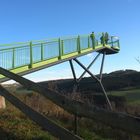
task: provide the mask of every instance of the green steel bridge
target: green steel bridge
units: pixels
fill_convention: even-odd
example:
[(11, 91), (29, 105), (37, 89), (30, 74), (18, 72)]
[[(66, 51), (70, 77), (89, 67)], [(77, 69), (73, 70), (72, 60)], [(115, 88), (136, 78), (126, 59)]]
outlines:
[[(106, 51), (106, 54), (111, 54), (118, 53), (120, 48), (119, 45), (119, 41), (117, 37), (113, 36), (112, 35), (109, 39), (108, 44), (105, 45), (101, 44), (101, 39), (100, 41), (101, 34), (102, 33), (95, 35), (95, 36), (92, 40), (91, 34), (87, 35), (75, 36), (62, 38), (52, 39), (48, 40), (48, 39), (44, 40), (32, 41), (27, 42), (19, 43), (8, 44), (0, 45), (0, 67), (4, 68), (13, 72), (16, 73), (24, 75), (24, 74), (31, 73), (34, 71), (45, 68), (46, 67), (58, 64), (71, 59), (74, 58), (93, 52), (102, 52)], [(3, 76), (0, 76), (0, 81), (4, 81)]]
[[(31, 119), (41, 126), (47, 131), (56, 137), (62, 140), (83, 140), (78, 136), (77, 129), (77, 117), (79, 116), (89, 118), (98, 121), (116, 128), (124, 130), (135, 134), (140, 135), (140, 119), (130, 115), (113, 111), (111, 104), (107, 96), (107, 94), (102, 83), (102, 75), (104, 63), (104, 59), (106, 55), (109, 55), (119, 53), (120, 49), (119, 41), (118, 37), (110, 36), (108, 42), (105, 40), (105, 36), (101, 33), (95, 34), (92, 34), (85, 35), (80, 35), (69, 37), (65, 37), (54, 39), (49, 39), (19, 43), (0, 45), (0, 81), (1, 83), (10, 79), (12, 79), (18, 82), (26, 88), (37, 92), (53, 102), (54, 103), (70, 113), (74, 114), (75, 120), (75, 124), (74, 133), (73, 133), (54, 122), (47, 117), (42, 115), (38, 112), (34, 110), (20, 100), (14, 96), (1, 85), (0, 86), (0, 95), (3, 96), (10, 102), (24, 113)], [(75, 83), (75, 87), (80, 82), (83, 76), (87, 73), (97, 82), (98, 82), (106, 99), (107, 105), (108, 103), (109, 110), (103, 109), (98, 107), (94, 105), (90, 105), (79, 101), (73, 100), (57, 92), (52, 90), (47, 87), (42, 86), (21, 76), (23, 75), (37, 71), (67, 61), (71, 64), (70, 65)], [(98, 53), (91, 63), (86, 68), (77, 58), (81, 56), (86, 55), (93, 52)], [(89, 70), (90, 68), (98, 58), (101, 54), (102, 56), (101, 65), (99, 75), (98, 77)], [(73, 65), (74, 60), (84, 71), (78, 79), (76, 76), (76, 72)]]

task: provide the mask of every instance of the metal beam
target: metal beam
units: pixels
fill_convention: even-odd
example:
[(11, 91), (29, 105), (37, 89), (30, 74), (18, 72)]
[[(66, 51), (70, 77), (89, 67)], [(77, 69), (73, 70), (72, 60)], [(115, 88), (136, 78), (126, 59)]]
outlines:
[(76, 84), (77, 82), (77, 80), (76, 75), (72, 61), (73, 60), (69, 60), (70, 65), (72, 72), (75, 82)]
[(102, 75), (104, 63), (104, 58), (105, 60), (106, 51), (105, 53), (104, 51), (103, 56), (101, 64), (100, 73), (100, 80), (102, 80)]
[(101, 81), (99, 83), (100, 85), (104, 95), (106, 99), (106, 101), (108, 105), (110, 110), (113, 110), (112, 106), (106, 92), (103, 85)]
[(31, 119), (35, 122), (41, 126), (46, 130), (52, 134), (54, 136), (55, 136), (60, 139), (64, 140), (68, 139), (66, 140), (81, 140), (83, 139), (79, 137), (71, 133), (71, 132), (64, 128), (60, 126), (51, 120), (37, 112), (25, 104), (23, 102), (13, 95), (8, 91), (5, 89), (0, 85), (0, 95), (4, 96), (7, 100), (15, 106), (24, 113)]
[(81, 62), (80, 64), (80, 60), (79, 62), (75, 57), (74, 61), (75, 59), (75, 63), (76, 61), (78, 65), (79, 64), (89, 75), (91, 75), (92, 78), (96, 80), (99, 84), (102, 90), (104, 95), (105, 95), (106, 101), (108, 105), (110, 110), (112, 110), (112, 107), (109, 99), (104, 88), (102, 83), (100, 79), (97, 78), (99, 77), (97, 77), (90, 72)]
[[(70, 65), (74, 79), (75, 84), (74, 85), (74, 93), (72, 94), (76, 94), (77, 88), (78, 88), (78, 84), (77, 80), (76, 75), (72, 61), (73, 60), (69, 60)], [(74, 114), (74, 127), (75, 125), (74, 133), (77, 134), (78, 126), (78, 118), (77, 114)]]
[(77, 65), (78, 63), (90, 76), (98, 82), (99, 82), (99, 81), (98, 77), (97, 77), (90, 72), (86, 67), (75, 58), (73, 59), (76, 63), (77, 61)]
[[(87, 69), (91, 69), (90, 68), (94, 63), (100, 55), (100, 53), (98, 53), (98, 54), (94, 59), (89, 65), (87, 68)], [(81, 75), (77, 81), (80, 82), (84, 75), (85, 75), (87, 71), (85, 70)]]
[(52, 91), (48, 89), (45, 87), (38, 85), (38, 84), (17, 75), (2, 68), (0, 68), (0, 74), (2, 74), (7, 77), (16, 81), (23, 85), (27, 88), (35, 91), (41, 94), (49, 99), (64, 109), (71, 113), (76, 114), (79, 116), (81, 116), (89, 118), (103, 123), (111, 126), (115, 128), (121, 129), (126, 131), (129, 132), (140, 135), (140, 118), (130, 115), (123, 113), (119, 113), (103, 109), (96, 106), (94, 106), (87, 104), (78, 101), (72, 100), (54, 91)]

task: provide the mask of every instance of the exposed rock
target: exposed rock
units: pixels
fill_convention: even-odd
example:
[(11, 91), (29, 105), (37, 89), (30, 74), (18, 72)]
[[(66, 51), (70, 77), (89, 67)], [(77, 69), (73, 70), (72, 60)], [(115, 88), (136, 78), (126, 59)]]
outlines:
[(5, 98), (2, 96), (0, 96), (0, 109), (5, 109), (6, 107)]

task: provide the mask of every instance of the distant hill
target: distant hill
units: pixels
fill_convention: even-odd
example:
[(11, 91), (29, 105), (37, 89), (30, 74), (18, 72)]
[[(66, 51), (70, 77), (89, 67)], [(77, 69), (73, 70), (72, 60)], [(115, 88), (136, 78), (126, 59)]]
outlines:
[[(132, 70), (118, 70), (120, 71), (115, 71), (108, 74), (103, 74), (103, 84), (105, 88), (107, 91), (116, 90), (122, 90), (124, 88), (136, 87), (140, 87), (140, 72), (139, 72)], [(52, 88), (57, 88), (57, 90), (66, 91), (68, 92), (69, 91), (70, 93), (73, 88), (72, 88), (75, 83), (73, 79), (67, 79), (63, 80), (57, 80), (46, 82), (44, 82), (38, 83), (45, 86), (48, 86)], [(90, 77), (86, 77), (82, 79), (79, 84), (79, 90), (82, 92), (88, 92), (92, 91), (99, 92), (101, 91), (98, 83)], [(98, 78), (98, 75), (97, 76)]]
[[(107, 93), (111, 93), (108, 96), (110, 100), (114, 104), (115, 108), (119, 110), (123, 110), (125, 108), (126, 102), (129, 103), (135, 103), (139, 104), (140, 100), (140, 94), (139, 96), (140, 86), (140, 72), (139, 72), (132, 70), (118, 70), (120, 71), (115, 71), (108, 74), (103, 74), (103, 84)], [(83, 101), (89, 102), (93, 104), (95, 104), (101, 107), (106, 107), (106, 100), (102, 93), (101, 88), (97, 82), (90, 77), (84, 77), (80, 82), (78, 87), (78, 91), (76, 89), (76, 93), (74, 90), (74, 85), (75, 83), (73, 79), (58, 80), (48, 81), (37, 83), (43, 86), (48, 87), (51, 89), (61, 93), (62, 94), (68, 95), (68, 97), (73, 98), (77, 98)], [(33, 92), (30, 90), (27, 91), (24, 87), (19, 86), (16, 90), (17, 91), (14, 92), (23, 94), (24, 93), (29, 94)], [(100, 75), (95, 75), (98, 76)], [(77, 93), (79, 94), (74, 94)]]

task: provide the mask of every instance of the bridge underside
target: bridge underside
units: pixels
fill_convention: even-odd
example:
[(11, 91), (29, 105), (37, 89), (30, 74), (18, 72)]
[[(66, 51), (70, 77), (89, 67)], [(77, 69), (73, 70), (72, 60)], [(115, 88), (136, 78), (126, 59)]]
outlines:
[(102, 49), (97, 51), (97, 52), (102, 53), (106, 52), (106, 55), (110, 55), (113, 54), (118, 53), (118, 49), (116, 48), (117, 49), (113, 48), (107, 47), (109, 48), (105, 47)]

